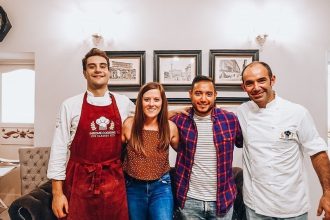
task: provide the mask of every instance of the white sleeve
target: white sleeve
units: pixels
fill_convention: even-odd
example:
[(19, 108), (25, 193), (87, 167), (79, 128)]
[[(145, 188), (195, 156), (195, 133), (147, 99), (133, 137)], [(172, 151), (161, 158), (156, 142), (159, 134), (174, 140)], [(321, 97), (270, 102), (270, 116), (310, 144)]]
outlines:
[(113, 93), (112, 93), (114, 96), (116, 100), (117, 105), (119, 110), (122, 122), (124, 122), (127, 117), (134, 115), (135, 111), (135, 104), (126, 96), (121, 94)]
[(68, 155), (68, 147), (70, 140), (70, 128), (71, 124), (70, 113), (66, 105), (62, 104), (56, 120), (56, 124), (50, 155), (47, 176), (49, 179), (64, 180), (66, 176), (66, 166)]
[(309, 155), (311, 155), (310, 156), (322, 151), (327, 151), (327, 146), (325, 142), (319, 135), (312, 118), (310, 114), (306, 109), (305, 112), (302, 118), (300, 125), (297, 130), (298, 137), (301, 144), (303, 148), (303, 151)]
[(134, 103), (130, 100), (129, 101), (129, 109), (128, 116), (133, 116), (135, 113), (135, 109), (136, 107)]

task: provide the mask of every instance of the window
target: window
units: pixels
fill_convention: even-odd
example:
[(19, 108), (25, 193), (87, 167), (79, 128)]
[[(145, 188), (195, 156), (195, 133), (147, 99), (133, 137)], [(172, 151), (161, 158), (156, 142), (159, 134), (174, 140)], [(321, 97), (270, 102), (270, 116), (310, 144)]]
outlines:
[(23, 53), (12, 53), (0, 52), (0, 135), (0, 146), (24, 145), (25, 146), (29, 145), (33, 146), (34, 142), (34, 123), (35, 101), (35, 82), (34, 59), (34, 53), (25, 52)]
[(35, 100), (35, 82), (34, 59), (34, 53), (0, 53), (0, 123), (5, 124), (34, 124)]
[(1, 73), (1, 123), (34, 123), (35, 85), (35, 74), (33, 70), (19, 67), (11, 71)]

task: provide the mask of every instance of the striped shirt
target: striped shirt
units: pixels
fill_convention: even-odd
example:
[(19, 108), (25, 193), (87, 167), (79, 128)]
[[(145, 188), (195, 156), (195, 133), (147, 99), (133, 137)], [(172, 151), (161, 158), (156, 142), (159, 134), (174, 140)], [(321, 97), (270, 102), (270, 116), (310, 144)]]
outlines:
[[(217, 215), (222, 215), (228, 212), (228, 211), (232, 206), (236, 196), (236, 188), (233, 177), (232, 168), (233, 152), (235, 144), (238, 147), (242, 147), (243, 143), (243, 139), (240, 126), (237, 118), (234, 113), (218, 108), (214, 108), (211, 114), (213, 142), (216, 150), (217, 166), (217, 186), (216, 203)], [(188, 116), (184, 114), (178, 114), (170, 119), (177, 125), (180, 136), (180, 143), (177, 151), (176, 168), (174, 179), (176, 202), (183, 209), (186, 200), (189, 187), (192, 168), (197, 145), (197, 128), (193, 118), (194, 110), (191, 108)], [(209, 182), (205, 178), (204, 181)]]
[(192, 171), (191, 175), (189, 188), (187, 196), (196, 199), (204, 201), (216, 201), (217, 178), (216, 173), (216, 151), (213, 140), (211, 115), (203, 117), (199, 116), (195, 114), (194, 117), (198, 133), (197, 144)]

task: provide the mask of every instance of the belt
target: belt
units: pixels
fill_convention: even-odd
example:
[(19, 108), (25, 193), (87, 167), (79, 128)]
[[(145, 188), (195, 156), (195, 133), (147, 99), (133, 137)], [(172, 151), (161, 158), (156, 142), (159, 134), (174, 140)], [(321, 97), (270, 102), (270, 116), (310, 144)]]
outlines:
[[(131, 176), (126, 173), (124, 173), (126, 179), (127, 179), (134, 182), (139, 183), (145, 184), (150, 183), (148, 184), (153, 183), (159, 181), (162, 177), (159, 178), (154, 180), (143, 180), (135, 178)], [(163, 176), (167, 174), (166, 172)]]

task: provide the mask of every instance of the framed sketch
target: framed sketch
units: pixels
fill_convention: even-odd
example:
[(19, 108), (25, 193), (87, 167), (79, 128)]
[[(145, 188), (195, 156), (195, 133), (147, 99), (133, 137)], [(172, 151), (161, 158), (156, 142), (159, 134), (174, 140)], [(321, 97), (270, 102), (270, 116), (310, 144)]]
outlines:
[(138, 91), (145, 82), (145, 51), (106, 51), (109, 58), (110, 66), (110, 79), (108, 85), (110, 91), (115, 90)]
[(201, 50), (154, 50), (154, 81), (162, 84), (167, 91), (177, 91), (188, 90), (193, 80), (196, 75), (201, 75)]
[(241, 83), (242, 72), (243, 68), (253, 61), (259, 61), (259, 50), (210, 50), (209, 60), (210, 64), (210, 75), (218, 89), (221, 86), (239, 86)]

